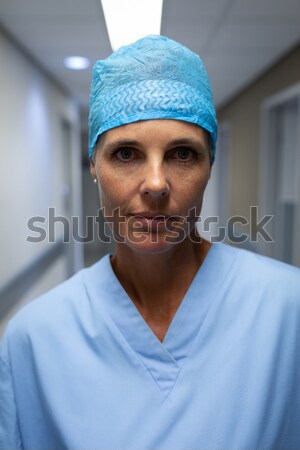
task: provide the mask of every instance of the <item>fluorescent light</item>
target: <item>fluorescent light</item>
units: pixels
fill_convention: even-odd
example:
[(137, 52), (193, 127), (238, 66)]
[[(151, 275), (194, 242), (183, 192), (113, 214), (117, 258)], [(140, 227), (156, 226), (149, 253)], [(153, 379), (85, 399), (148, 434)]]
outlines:
[(73, 70), (83, 70), (88, 68), (90, 64), (90, 62), (88, 58), (80, 56), (69, 56), (64, 59), (64, 63), (65, 67), (66, 67)]
[(101, 0), (107, 28), (112, 49), (115, 51), (120, 47), (132, 43), (138, 39), (150, 34), (160, 34), (162, 10), (163, 0)]

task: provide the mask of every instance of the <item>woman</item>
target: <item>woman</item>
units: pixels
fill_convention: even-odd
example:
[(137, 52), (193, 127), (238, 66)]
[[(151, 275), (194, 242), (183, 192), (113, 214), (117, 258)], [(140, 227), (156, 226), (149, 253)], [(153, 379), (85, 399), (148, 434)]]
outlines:
[(194, 53), (177, 43), (161, 36), (150, 36), (123, 48), (95, 66), (91, 93), (90, 130), (91, 173), (99, 189), (104, 214), (111, 223), (116, 241), (116, 252), (84, 270), (26, 307), (9, 323), (1, 349), (1, 407), (0, 446), (2, 450), (298, 450), (300, 446), (300, 307), (299, 302), (300, 282), (299, 269), (221, 244), (212, 245), (198, 236), (195, 229), (215, 153), (217, 126), (209, 82), (202, 62)]

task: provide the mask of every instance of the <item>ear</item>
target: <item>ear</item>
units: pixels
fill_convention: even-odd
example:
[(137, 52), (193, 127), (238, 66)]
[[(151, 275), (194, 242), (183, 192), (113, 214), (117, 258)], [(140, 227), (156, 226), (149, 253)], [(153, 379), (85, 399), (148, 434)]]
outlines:
[(95, 167), (93, 159), (91, 157), (90, 162), (90, 172), (93, 179), (97, 178), (96, 170)]
[(210, 166), (209, 170), (210, 168), (209, 174), (209, 178), (211, 178), (212, 172), (214, 165), (213, 167), (213, 163), (210, 162)]

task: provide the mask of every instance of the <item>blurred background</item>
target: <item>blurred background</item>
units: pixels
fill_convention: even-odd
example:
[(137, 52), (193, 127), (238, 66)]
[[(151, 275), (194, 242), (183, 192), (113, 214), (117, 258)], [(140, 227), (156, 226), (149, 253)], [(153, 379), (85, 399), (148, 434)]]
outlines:
[[(219, 136), (216, 160), (206, 196), (200, 228), (205, 236), (216, 241), (223, 237), (219, 227), (230, 228), (225, 237), (227, 242), (300, 266), (300, 106), (300, 4), (298, 0), (114, 0), (0, 0), (0, 179), (1, 183), (0, 198), (1, 213), (0, 230), (0, 334), (9, 318), (23, 305), (109, 252), (113, 252), (113, 244), (101, 242), (109, 240), (109, 233), (100, 215), (98, 220), (103, 239), (91, 235), (93, 226), (90, 218), (98, 215), (98, 193), (89, 173), (87, 131), (89, 91), (93, 66), (96, 60), (105, 58), (115, 49), (147, 34), (163, 34), (184, 44), (200, 55), (206, 66), (211, 81), (219, 122)], [(208, 217), (216, 217), (218, 222), (204, 220)]]

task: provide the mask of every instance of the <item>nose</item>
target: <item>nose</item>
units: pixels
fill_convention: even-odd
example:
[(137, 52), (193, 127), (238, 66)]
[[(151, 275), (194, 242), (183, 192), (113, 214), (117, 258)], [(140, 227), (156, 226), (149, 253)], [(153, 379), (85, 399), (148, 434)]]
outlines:
[(144, 179), (141, 185), (141, 194), (150, 196), (153, 198), (165, 197), (169, 195), (170, 188), (164, 169), (161, 164), (156, 162), (152, 164), (145, 167), (145, 174)]

